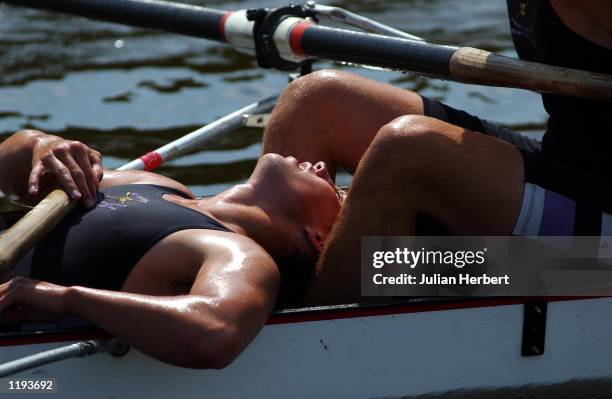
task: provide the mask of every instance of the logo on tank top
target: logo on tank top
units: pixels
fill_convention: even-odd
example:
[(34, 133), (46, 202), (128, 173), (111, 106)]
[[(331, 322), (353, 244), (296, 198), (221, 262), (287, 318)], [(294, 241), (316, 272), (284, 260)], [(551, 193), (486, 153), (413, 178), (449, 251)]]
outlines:
[(517, 15), (517, 17), (523, 17), (527, 18), (527, 12), (526, 14), (527, 8), (526, 10), (527, 4), (527, 0), (520, 0), (519, 3), (519, 11)]
[(150, 201), (143, 196), (137, 193), (133, 192), (126, 192), (126, 194), (118, 196), (105, 195), (104, 199), (98, 203), (98, 206), (102, 208), (109, 209), (114, 211), (118, 209), (128, 207), (130, 203), (141, 203), (146, 204)]
[(531, 47), (535, 47), (535, 41), (533, 37), (533, 29), (530, 22), (528, 14), (530, 4), (530, 0), (508, 0), (508, 9), (510, 20), (511, 33), (516, 37), (528, 40), (525, 44)]
[(519, 26), (523, 29), (531, 31), (530, 23), (527, 12), (528, 12), (529, 0), (518, 0), (518, 10), (515, 3), (509, 10), (513, 27), (515, 26)]

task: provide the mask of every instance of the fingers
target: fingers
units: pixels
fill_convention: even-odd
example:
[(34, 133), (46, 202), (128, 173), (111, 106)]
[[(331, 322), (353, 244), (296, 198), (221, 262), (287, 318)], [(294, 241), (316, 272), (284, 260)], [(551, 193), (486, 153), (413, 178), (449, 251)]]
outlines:
[[(62, 186), (73, 200), (77, 200), (81, 199), (82, 195), (67, 166), (54, 155), (51, 155), (44, 157), (42, 161), (45, 167), (45, 169), (51, 171), (57, 178)], [(64, 157), (65, 159), (68, 157)]]
[(103, 174), (103, 169), (101, 161), (102, 157), (100, 153), (77, 141), (69, 141), (54, 136), (39, 141), (34, 150), (31, 170), (28, 182), (28, 191), (30, 195), (35, 196), (41, 192), (46, 187), (40, 188), (45, 175), (53, 175), (73, 200), (81, 200), (87, 208), (93, 207), (96, 203), (97, 194)]
[[(78, 164), (74, 157), (76, 155), (68, 151), (59, 151), (57, 157), (68, 171), (68, 178), (75, 184), (80, 195), (83, 203), (88, 208), (93, 206), (93, 195), (88, 184), (87, 177), (85, 170), (82, 166)], [(66, 174), (63, 170), (62, 173)]]
[(29, 176), (28, 183), (28, 191), (30, 195), (35, 196), (39, 194), (40, 180), (45, 169), (42, 161), (38, 161), (32, 169)]
[(43, 164), (55, 174), (64, 188), (70, 195), (72, 199), (76, 200), (81, 199), (84, 205), (89, 208), (93, 207), (96, 203), (96, 194), (99, 188), (99, 181), (103, 175), (103, 171), (101, 163), (101, 156), (98, 152), (91, 150), (83, 144), (79, 142), (69, 142), (56, 146), (51, 153), (54, 155), (43, 158)]
[(99, 189), (99, 184), (102, 180), (104, 173), (102, 162), (102, 156), (100, 152), (90, 149), (89, 148), (88, 153), (90, 162), (94, 175), (97, 180), (97, 189)]
[(88, 152), (88, 148), (83, 145), (79, 145), (75, 147), (73, 154), (74, 154), (74, 158), (80, 169), (83, 173), (85, 181), (86, 182), (90, 197), (89, 200), (86, 200), (86, 206), (91, 207), (95, 204), (94, 200), (95, 200), (98, 187), (98, 183), (97, 176), (95, 176), (90, 162), (90, 158)]

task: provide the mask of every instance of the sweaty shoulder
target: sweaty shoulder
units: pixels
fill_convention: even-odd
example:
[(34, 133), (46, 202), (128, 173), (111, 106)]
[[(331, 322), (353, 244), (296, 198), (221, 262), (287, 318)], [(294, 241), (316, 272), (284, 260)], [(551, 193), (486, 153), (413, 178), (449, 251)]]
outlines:
[(253, 284), (267, 286), (279, 284), (280, 277), (276, 264), (269, 254), (257, 243), (244, 235), (222, 231), (190, 229), (177, 232), (170, 235), (157, 243), (139, 261), (130, 274), (124, 285), (124, 289), (140, 292), (152, 292), (148, 289), (157, 286), (161, 280), (174, 286), (191, 286), (198, 281), (217, 281), (237, 278), (241, 280), (246, 280)]
[(180, 240), (182, 245), (187, 245), (198, 249), (198, 251), (203, 257), (205, 262), (233, 263), (235, 265), (248, 263), (254, 260), (258, 262), (263, 262), (272, 265), (276, 268), (275, 263), (272, 258), (260, 245), (250, 238), (244, 235), (231, 232), (207, 230), (183, 230), (185, 231), (173, 234), (171, 239)]
[(144, 171), (123, 171), (105, 170), (103, 179), (101, 183), (101, 187), (102, 189), (120, 185), (133, 184), (152, 184), (176, 189), (192, 197), (193, 197), (193, 193), (188, 188), (178, 181), (172, 179), (158, 174)]

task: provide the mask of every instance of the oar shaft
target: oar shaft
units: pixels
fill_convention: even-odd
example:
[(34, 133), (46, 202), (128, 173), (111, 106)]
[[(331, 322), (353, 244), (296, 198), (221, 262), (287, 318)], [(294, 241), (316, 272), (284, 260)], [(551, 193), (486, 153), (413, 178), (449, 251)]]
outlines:
[(248, 114), (257, 114), (270, 112), (274, 106), (279, 95), (274, 95), (263, 100), (251, 104), (237, 110), (211, 123), (157, 149), (146, 154), (122, 166), (117, 170), (145, 170), (150, 171), (155, 169), (165, 163), (181, 156), (191, 151), (205, 143), (215, 138), (232, 131), (240, 127), (244, 124), (244, 116)]
[(453, 55), (450, 61), (450, 74), (453, 79), (460, 82), (494, 86), (520, 88), (545, 93), (559, 94), (573, 97), (612, 101), (612, 76), (598, 73), (542, 64), (540, 63), (518, 60), (474, 48), (463, 47), (457, 50)]
[(458, 47), (454, 47), (428, 43), (420, 41), (369, 33), (313, 25), (304, 23), (303, 32), (294, 28), (292, 32), (294, 45), (292, 48), (294, 52), (302, 51), (304, 56), (322, 58), (335, 61), (377, 66), (382, 68), (425, 73), (446, 77), (450, 76), (449, 66), (451, 58)]
[(8, 272), (38, 241), (52, 230), (75, 206), (75, 202), (70, 201), (66, 193), (61, 190), (55, 190), (50, 194), (7, 231), (0, 235), (0, 272)]
[(303, 29), (293, 29), (291, 42), (293, 51), (305, 57), (316, 57), (330, 60), (355, 63), (405, 71), (410, 71), (436, 75), (440, 77), (464, 83), (525, 89), (533, 91), (606, 101), (612, 101), (612, 76), (608, 75), (520, 60), (469, 47), (459, 48), (405, 39), (318, 26), (310, 24), (302, 23)]
[(19, 359), (9, 362), (0, 365), (0, 378), (7, 377), (18, 373), (27, 370), (45, 365), (67, 359), (88, 356), (107, 351), (109, 348), (108, 340), (92, 340), (79, 342), (62, 347), (42, 352)]
[(178, 3), (153, 0), (2, 0), (1, 2), (23, 6), (77, 15), (94, 19), (139, 27), (154, 29), (214, 40), (222, 40), (219, 27), (225, 12), (201, 7)]

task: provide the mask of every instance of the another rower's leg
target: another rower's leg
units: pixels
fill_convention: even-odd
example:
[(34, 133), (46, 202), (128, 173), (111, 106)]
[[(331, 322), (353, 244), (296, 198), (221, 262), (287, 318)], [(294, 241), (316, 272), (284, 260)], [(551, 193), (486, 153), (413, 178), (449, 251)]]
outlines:
[(300, 78), (289, 84), (279, 100), (264, 134), (263, 145), (263, 153), (274, 152), (285, 156), (292, 155), (302, 161), (325, 161), (331, 173), (335, 173), (336, 165), (353, 172), (356, 168), (360, 159), (381, 126), (402, 115), (423, 115), (423, 100), (418, 94), (346, 72), (321, 70)]
[(327, 247), (322, 254), (318, 267), (318, 277), (308, 295), (309, 303), (332, 303), (357, 301), (360, 296), (360, 248), (362, 236), (377, 235), (414, 235), (417, 215), (426, 214), (443, 224), (454, 235), (511, 235), (521, 206), (524, 178), (522, 157), (517, 149), (510, 144), (488, 136), (468, 131), (435, 119), (421, 116), (405, 116), (395, 120), (381, 128), (357, 169), (347, 200)]

